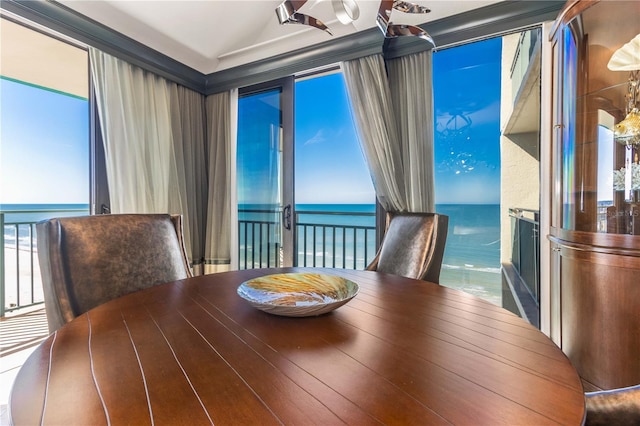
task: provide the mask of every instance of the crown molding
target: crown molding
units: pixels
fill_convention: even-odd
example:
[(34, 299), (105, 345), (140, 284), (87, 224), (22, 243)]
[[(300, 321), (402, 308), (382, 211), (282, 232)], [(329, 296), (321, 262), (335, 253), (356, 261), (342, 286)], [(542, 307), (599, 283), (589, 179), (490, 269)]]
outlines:
[[(473, 10), (419, 26), (431, 35), (436, 43), (435, 51), (475, 40), (482, 39), (501, 34), (520, 31), (546, 21), (555, 20), (566, 1), (546, 0), (529, 1), (525, 0), (507, 1), (492, 4), (479, 9)], [(389, 59), (426, 50), (429, 46), (425, 47), (425, 42), (414, 37), (392, 39), (385, 53), (385, 58)]]
[[(415, 37), (385, 40), (377, 27), (357, 33), (294, 51), (207, 75), (205, 94), (211, 94), (274, 79), (339, 62), (382, 52), (387, 59), (431, 49), (431, 45)], [(467, 41), (480, 39), (506, 32), (512, 32), (550, 20), (554, 20), (564, 4), (564, 0), (507, 0), (419, 26), (431, 35), (439, 48), (453, 46)]]
[(206, 91), (207, 95), (239, 87), (251, 85), (292, 75), (307, 70), (322, 67), (342, 61), (383, 52), (382, 48), (384, 37), (378, 28), (372, 28), (355, 34), (328, 41), (254, 62), (212, 73), (207, 76)]
[[(208, 95), (284, 77), (307, 70), (377, 53), (383, 53), (387, 59), (425, 50), (432, 46), (416, 38), (384, 39), (380, 31), (375, 27), (361, 32), (250, 63), (206, 75), (99, 23), (84, 16), (54, 1), (2, 0), (0, 6), (3, 9), (129, 62), (203, 94)], [(421, 25), (433, 38), (438, 49), (506, 32), (510, 32), (555, 19), (564, 4), (565, 0), (506, 0), (494, 4)]]

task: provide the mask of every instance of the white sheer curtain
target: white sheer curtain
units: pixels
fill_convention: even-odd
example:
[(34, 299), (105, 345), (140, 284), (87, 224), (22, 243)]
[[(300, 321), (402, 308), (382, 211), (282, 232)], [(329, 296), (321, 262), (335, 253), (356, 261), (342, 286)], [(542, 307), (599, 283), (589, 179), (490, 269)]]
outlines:
[(368, 165), (379, 202), (387, 211), (407, 211), (406, 193), (403, 182), (402, 154), (400, 150), (399, 137), (394, 115), (384, 61), (381, 55), (374, 55), (343, 62), (342, 65), (345, 81), (365, 158)]
[(198, 129), (192, 136), (183, 128), (178, 128), (178, 122), (188, 127), (199, 125), (188, 122), (177, 109), (184, 107), (184, 102), (180, 102), (181, 92), (186, 100), (186, 92), (165, 79), (91, 47), (89, 51), (92, 75), (95, 87), (105, 152), (107, 176), (110, 191), (111, 211), (115, 213), (159, 213), (182, 214), (184, 219), (185, 241), (189, 257), (193, 260), (192, 235), (192, 219), (190, 214), (186, 182), (187, 176), (193, 172), (191, 167), (185, 168), (185, 160), (199, 154), (184, 151), (185, 138), (197, 138)]
[(235, 89), (231, 91), (208, 96), (206, 100), (206, 108), (209, 152), (208, 159), (209, 173), (208, 214), (206, 236), (205, 273), (221, 272), (238, 268), (237, 200), (236, 183), (236, 145), (237, 125), (238, 91)]
[(433, 114), (431, 80), (431, 52), (425, 52), (390, 61), (388, 76), (382, 55), (375, 55), (343, 62), (342, 67), (364, 154), (369, 167), (378, 199), (386, 211), (434, 212), (433, 153)]
[(395, 120), (399, 129), (404, 175), (404, 184), (407, 196), (408, 212), (433, 212), (435, 208), (434, 163), (434, 129), (432, 77), (432, 50), (421, 53), (410, 55), (387, 61), (387, 69)]
[(177, 163), (184, 166), (177, 168), (180, 182), (184, 179), (186, 191), (186, 204), (188, 208), (182, 210), (189, 216), (185, 221), (184, 226), (191, 236), (191, 262), (194, 275), (199, 275), (203, 273), (205, 253), (205, 235), (207, 215), (208, 182), (206, 177), (208, 168), (205, 146), (205, 132), (206, 128), (205, 113), (205, 98), (202, 94), (176, 84), (171, 84), (170, 96), (171, 124)]

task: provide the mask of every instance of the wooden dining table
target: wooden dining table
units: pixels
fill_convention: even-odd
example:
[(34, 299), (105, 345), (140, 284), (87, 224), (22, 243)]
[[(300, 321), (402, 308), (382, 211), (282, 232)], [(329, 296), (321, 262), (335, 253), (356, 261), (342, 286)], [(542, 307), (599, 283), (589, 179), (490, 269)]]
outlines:
[[(507, 425), (582, 424), (585, 416), (584, 396), (580, 378), (562, 351), (542, 332), (511, 312), (474, 296), (436, 284), (370, 271), (310, 268), (281, 268), (244, 270), (200, 276), (152, 287), (105, 303), (74, 319), (48, 337), (32, 354), (19, 371), (10, 396), (9, 415), (15, 425), (145, 425), (213, 424), (220, 425), (349, 425), (412, 424)], [(360, 292), (346, 304), (327, 314), (308, 317), (284, 317), (260, 311), (237, 295), (238, 285), (254, 277), (290, 272), (309, 272), (342, 276), (358, 284)]]

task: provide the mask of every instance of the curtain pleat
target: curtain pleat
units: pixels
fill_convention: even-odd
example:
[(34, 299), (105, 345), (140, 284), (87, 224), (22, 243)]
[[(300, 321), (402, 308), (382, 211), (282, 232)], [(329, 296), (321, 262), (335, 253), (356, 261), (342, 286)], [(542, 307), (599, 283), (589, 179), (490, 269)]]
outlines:
[(185, 242), (189, 258), (193, 264), (201, 263), (204, 256), (203, 228), (206, 216), (207, 174), (204, 151), (204, 96), (91, 47), (89, 51), (91, 69), (96, 95), (105, 152), (106, 168), (110, 194), (111, 209), (112, 213), (158, 213), (183, 214)]
[(205, 235), (207, 212), (208, 183), (206, 178), (208, 173), (205, 151), (205, 97), (194, 91), (174, 83), (171, 87), (171, 118), (177, 164), (184, 164), (183, 168), (178, 168), (179, 188), (186, 188), (186, 201), (189, 217), (185, 224), (191, 237), (191, 252), (192, 266), (194, 275), (199, 275), (203, 273), (203, 265), (205, 254)]
[(232, 91), (211, 95), (206, 98), (206, 109), (208, 136), (208, 161), (209, 169), (208, 202), (208, 215), (206, 233), (205, 264), (205, 273), (221, 272), (237, 268), (237, 209), (235, 153), (235, 146), (237, 127), (237, 89)]
[(385, 63), (381, 55), (374, 55), (343, 62), (342, 67), (362, 149), (371, 175), (378, 200), (386, 211), (434, 212), (433, 110), (431, 76), (431, 51), (407, 56)]
[(432, 74), (432, 50), (405, 56), (387, 61), (387, 69), (395, 120), (398, 127), (400, 136), (399, 140), (402, 154), (402, 161), (404, 172), (404, 184), (407, 196), (408, 212), (433, 212), (435, 208), (434, 163), (433, 95), (431, 78)]
[(386, 210), (397, 211), (407, 211), (406, 194), (403, 182), (402, 154), (400, 150), (399, 137), (392, 108), (390, 92), (386, 74), (384, 61), (381, 55), (374, 55), (347, 61), (342, 63), (345, 81), (365, 159), (368, 165), (378, 200)]

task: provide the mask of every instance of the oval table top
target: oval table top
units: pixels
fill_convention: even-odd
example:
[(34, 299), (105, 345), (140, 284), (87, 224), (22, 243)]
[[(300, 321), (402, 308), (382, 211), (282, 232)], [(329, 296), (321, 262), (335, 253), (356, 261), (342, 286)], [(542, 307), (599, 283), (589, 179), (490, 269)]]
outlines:
[[(235, 271), (195, 277), (158, 286), (124, 296), (83, 314), (48, 337), (31, 355), (18, 373), (10, 398), (9, 411), (13, 424), (89, 425), (116, 424), (201, 425), (339, 424), (362, 425), (373, 424), (580, 425), (584, 418), (584, 396), (580, 378), (562, 351), (540, 331), (510, 312), (471, 295), (431, 283), (374, 272), (333, 269), (285, 268)], [(283, 317), (259, 311), (237, 295), (237, 287), (247, 279), (282, 272), (317, 272), (343, 276), (359, 284), (359, 295), (333, 312), (313, 317)]]

